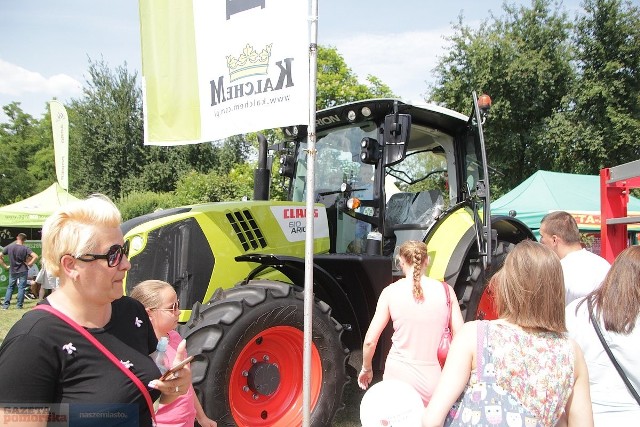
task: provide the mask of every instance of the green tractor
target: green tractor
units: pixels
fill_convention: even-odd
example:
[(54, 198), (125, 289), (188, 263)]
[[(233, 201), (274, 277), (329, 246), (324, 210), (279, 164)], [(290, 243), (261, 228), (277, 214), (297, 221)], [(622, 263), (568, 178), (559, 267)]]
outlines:
[[(494, 317), (486, 283), (512, 245), (524, 239), (536, 239), (526, 225), (511, 217), (491, 217), (487, 166), (482, 127), (491, 100), (474, 95), (471, 117), (434, 105), (413, 106), (393, 99), (366, 100), (321, 110), (316, 115), (315, 202), (313, 212), (306, 212), (308, 145), (306, 127), (284, 128), (285, 139), (269, 147), (263, 138), (255, 178), (254, 200), (203, 204), (163, 210), (128, 221), (122, 225), (126, 240), (130, 241), (132, 267), (126, 278), (127, 291), (144, 279), (159, 279), (172, 283), (179, 297), (181, 311), (181, 334), (186, 338), (189, 354), (197, 355), (191, 366), (194, 386), (207, 414), (222, 425), (291, 427), (302, 423), (305, 248), (307, 215), (313, 215), (314, 231), (311, 379), (311, 426), (330, 426), (337, 411), (342, 407), (343, 389), (354, 366), (359, 369), (363, 339), (383, 288), (401, 275), (393, 260), (399, 245), (408, 239), (426, 241), (430, 257), (428, 275), (453, 285), (466, 319)], [(280, 157), (279, 173), (287, 187), (289, 201), (268, 201), (272, 155)], [(380, 340), (374, 362), (374, 369), (381, 372), (391, 339), (389, 329)]]

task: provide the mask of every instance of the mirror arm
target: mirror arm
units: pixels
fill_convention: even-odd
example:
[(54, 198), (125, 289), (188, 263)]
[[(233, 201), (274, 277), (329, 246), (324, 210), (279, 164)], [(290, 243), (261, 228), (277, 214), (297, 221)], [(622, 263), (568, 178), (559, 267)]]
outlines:
[(392, 126), (392, 130), (390, 132), (393, 136), (397, 136), (401, 134), (401, 125), (399, 122), (399, 114), (398, 101), (396, 100), (395, 99), (393, 108), (394, 110), (394, 122)]

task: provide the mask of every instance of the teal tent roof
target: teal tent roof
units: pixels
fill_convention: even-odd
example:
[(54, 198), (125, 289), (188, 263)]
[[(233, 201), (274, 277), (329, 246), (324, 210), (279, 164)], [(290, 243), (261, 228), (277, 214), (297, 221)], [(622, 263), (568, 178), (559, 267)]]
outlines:
[[(533, 231), (539, 229), (541, 219), (547, 213), (560, 210), (570, 212), (576, 219), (581, 230), (600, 230), (600, 177), (596, 175), (588, 175), (572, 174), (544, 171), (538, 171), (512, 190), (492, 203), (491, 210), (493, 215), (508, 215), (512, 210), (517, 213), (516, 218), (528, 225)], [(640, 214), (640, 200), (631, 196), (627, 208), (628, 212), (634, 212), (634, 215)]]

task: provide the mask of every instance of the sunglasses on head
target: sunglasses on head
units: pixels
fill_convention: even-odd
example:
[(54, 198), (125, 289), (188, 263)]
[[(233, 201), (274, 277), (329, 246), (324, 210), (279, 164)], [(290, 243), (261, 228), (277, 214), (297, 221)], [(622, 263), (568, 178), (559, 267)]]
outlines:
[(123, 256), (128, 256), (129, 252), (129, 241), (127, 241), (122, 245), (117, 244), (110, 247), (106, 254), (85, 254), (74, 258), (81, 261), (85, 262), (89, 262), (101, 259), (107, 260), (107, 265), (110, 267), (115, 267), (119, 265), (122, 260)]

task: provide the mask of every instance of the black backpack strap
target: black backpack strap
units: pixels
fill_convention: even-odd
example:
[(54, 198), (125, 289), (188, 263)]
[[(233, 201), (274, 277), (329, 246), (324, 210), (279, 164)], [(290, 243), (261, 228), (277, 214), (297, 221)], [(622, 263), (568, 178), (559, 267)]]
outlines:
[(593, 325), (597, 335), (601, 342), (607, 354), (614, 366), (617, 371), (624, 382), (627, 388), (639, 405), (640, 405), (640, 397), (633, 386), (630, 382), (623, 370), (616, 360), (605, 340), (598, 324), (593, 313), (591, 298), (587, 296), (587, 301), (588, 311)]

